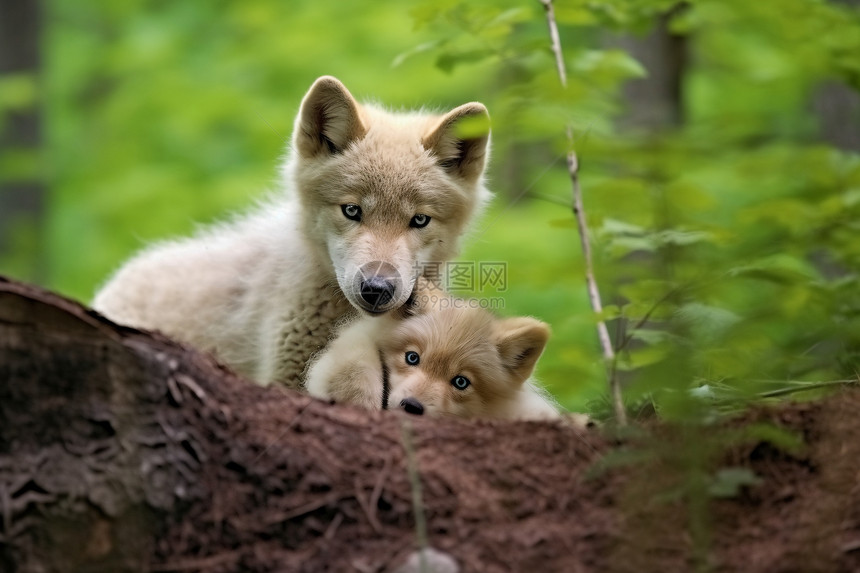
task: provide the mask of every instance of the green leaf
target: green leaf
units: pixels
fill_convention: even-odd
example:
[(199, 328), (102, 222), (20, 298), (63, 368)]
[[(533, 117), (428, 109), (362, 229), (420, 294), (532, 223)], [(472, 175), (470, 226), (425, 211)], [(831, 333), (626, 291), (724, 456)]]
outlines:
[(40, 152), (37, 149), (17, 148), (5, 148), (0, 151), (0, 181), (33, 181), (38, 180), (41, 176), (41, 168), (42, 164)]
[(674, 245), (683, 246), (691, 245), (700, 242), (709, 241), (713, 238), (710, 233), (702, 231), (687, 231), (678, 229), (661, 231), (655, 234), (652, 239), (656, 246)]
[(797, 454), (803, 449), (804, 445), (803, 439), (797, 434), (785, 429), (769, 423), (756, 423), (745, 427), (730, 440), (735, 443), (749, 443), (750, 440), (754, 440), (768, 443), (783, 451), (793, 454)]
[(641, 64), (627, 53), (621, 50), (614, 49), (610, 50), (585, 50), (575, 55), (570, 64), (570, 68), (575, 76), (582, 77), (589, 77), (591, 82), (595, 82), (604, 87), (611, 87), (623, 80), (647, 77), (647, 72)]
[(525, 22), (529, 21), (532, 17), (531, 10), (521, 6), (511, 8), (500, 13), (491, 19), (486, 26), (489, 28), (495, 27), (501, 25), (507, 25)]
[(728, 273), (731, 276), (744, 276), (762, 279), (778, 283), (790, 283), (802, 280), (816, 280), (820, 278), (818, 272), (806, 261), (794, 256), (786, 254), (778, 254), (761, 258), (751, 263), (730, 269)]
[(696, 331), (703, 334), (708, 333), (712, 335), (718, 332), (724, 332), (741, 321), (741, 317), (734, 313), (726, 309), (707, 305), (697, 302), (693, 302), (684, 305), (677, 309), (676, 314), (678, 318)]
[(7, 110), (23, 110), (33, 108), (36, 103), (38, 90), (36, 78), (35, 74), (29, 73), (19, 73), (15, 74), (6, 74), (0, 77), (0, 112)]
[(759, 485), (763, 482), (753, 471), (748, 468), (736, 467), (727, 467), (719, 470), (713, 478), (708, 488), (708, 492), (712, 497), (723, 498), (729, 498), (737, 496), (743, 487), (751, 487)]
[(487, 49), (475, 49), (457, 52), (453, 51), (443, 53), (439, 55), (436, 61), (436, 66), (441, 70), (447, 73), (452, 73), (457, 66), (464, 64), (474, 64), (482, 61), (494, 55), (494, 51)]
[(572, 218), (568, 218), (564, 219), (554, 219), (549, 221), (549, 226), (554, 228), (565, 229), (575, 229), (577, 226), (575, 220)]
[(431, 0), (419, 2), (410, 10), (410, 14), (417, 28), (428, 26), (442, 15), (448, 12), (457, 10), (462, 4), (462, 0)]
[(572, 2), (554, 3), (554, 12), (558, 23), (579, 26), (588, 26), (600, 23), (593, 11), (586, 7)]
[(422, 43), (410, 49), (395, 56), (391, 64), (391, 68), (397, 68), (408, 59), (414, 56), (436, 50), (447, 43), (447, 39), (439, 39)]
[(641, 328), (630, 334), (634, 340), (638, 340), (651, 345), (670, 342), (678, 338), (677, 336), (668, 331)]
[(465, 139), (473, 138), (487, 135), (490, 130), (490, 121), (488, 116), (478, 116), (476, 117), (466, 117), (456, 123), (455, 130), (457, 137)]
[(609, 217), (604, 219), (600, 231), (601, 233), (609, 235), (642, 235), (646, 232), (644, 228), (640, 226)]
[(621, 316), (621, 310), (619, 306), (611, 304), (604, 306), (601, 313), (596, 313), (594, 316), (596, 322), (613, 320)]
[(619, 362), (619, 369), (625, 371), (630, 371), (659, 363), (671, 355), (671, 346), (662, 344), (660, 345), (654, 345), (639, 349), (627, 352), (623, 360)]

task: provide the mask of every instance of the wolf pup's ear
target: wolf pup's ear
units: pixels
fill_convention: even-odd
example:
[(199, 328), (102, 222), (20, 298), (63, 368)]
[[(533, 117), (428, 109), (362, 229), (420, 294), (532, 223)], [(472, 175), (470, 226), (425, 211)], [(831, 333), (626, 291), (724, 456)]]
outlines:
[(485, 166), (489, 140), (489, 113), (482, 103), (473, 102), (458, 107), (444, 115), (422, 140), (423, 147), (435, 155), (440, 166), (450, 173), (471, 181), (477, 180), (482, 174)]
[(531, 374), (548, 340), (550, 332), (549, 328), (545, 323), (529, 317), (517, 317), (503, 320), (497, 323), (495, 331), (495, 342), (505, 368), (510, 371), (519, 382), (525, 381)]
[(343, 84), (332, 76), (323, 76), (316, 80), (302, 101), (294, 138), (294, 146), (303, 157), (312, 158), (321, 155), (331, 155), (342, 152), (350, 142), (362, 138), (366, 133), (366, 129), (361, 120), (358, 104)]

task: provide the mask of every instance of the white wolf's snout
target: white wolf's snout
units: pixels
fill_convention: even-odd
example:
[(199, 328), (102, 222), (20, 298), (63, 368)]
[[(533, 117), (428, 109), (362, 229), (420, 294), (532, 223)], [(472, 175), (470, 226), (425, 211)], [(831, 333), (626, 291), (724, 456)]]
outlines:
[(363, 309), (371, 313), (384, 313), (398, 305), (404, 288), (404, 281), (400, 274), (394, 266), (387, 262), (381, 261), (374, 261), (360, 266), (352, 281), (352, 291), (358, 295), (355, 299)]
[(340, 236), (335, 236), (329, 239), (329, 253), (335, 268), (338, 283), (345, 297), (354, 308), (372, 315), (384, 314), (405, 304), (412, 292), (418, 273), (418, 269), (406, 241), (395, 238), (379, 238), (379, 233), (365, 232), (362, 236), (348, 238)]

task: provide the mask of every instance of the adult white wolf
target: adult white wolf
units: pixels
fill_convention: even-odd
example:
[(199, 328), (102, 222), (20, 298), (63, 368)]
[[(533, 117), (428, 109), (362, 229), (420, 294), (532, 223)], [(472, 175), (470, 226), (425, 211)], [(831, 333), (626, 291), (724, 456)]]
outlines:
[[(213, 352), (239, 371), (265, 384), (276, 381), (297, 388), (310, 356), (324, 346), (337, 322), (359, 313), (383, 313), (402, 306), (410, 296), (416, 279), (455, 255), (467, 225), (489, 195), (482, 182), (488, 152), (487, 109), (480, 103), (468, 103), (444, 114), (388, 112), (376, 106), (359, 104), (336, 78), (322, 76), (312, 86), (303, 101), (295, 125), (291, 152), (283, 168), (283, 196), (263, 205), (250, 214), (200, 232), (195, 237), (154, 245), (128, 261), (96, 295), (93, 307), (117, 322), (160, 331)], [(476, 117), (478, 126), (464, 132), (462, 120)]]

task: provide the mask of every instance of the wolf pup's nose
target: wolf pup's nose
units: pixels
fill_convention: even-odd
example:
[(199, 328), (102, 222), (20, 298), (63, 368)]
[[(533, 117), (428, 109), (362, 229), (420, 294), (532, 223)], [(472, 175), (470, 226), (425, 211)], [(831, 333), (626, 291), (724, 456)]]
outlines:
[(360, 293), (363, 300), (374, 310), (381, 309), (390, 302), (393, 298), (395, 290), (395, 285), (387, 279), (377, 276), (372, 276), (361, 282), (360, 289)]
[(424, 406), (416, 399), (411, 397), (402, 400), (400, 405), (407, 413), (417, 415), (422, 415), (424, 412)]

